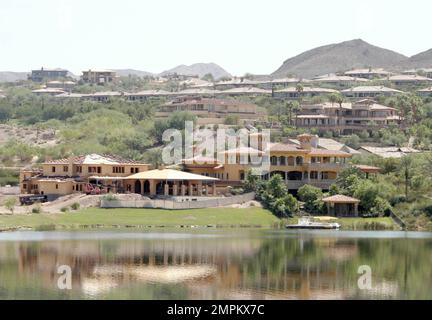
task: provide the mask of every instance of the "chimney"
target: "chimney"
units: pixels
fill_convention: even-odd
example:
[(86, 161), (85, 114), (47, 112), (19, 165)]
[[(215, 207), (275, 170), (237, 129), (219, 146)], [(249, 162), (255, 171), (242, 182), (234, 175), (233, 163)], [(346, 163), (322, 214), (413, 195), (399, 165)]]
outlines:
[(73, 176), (74, 174), (73, 169), (75, 168), (73, 167), (74, 161), (74, 157), (72, 156), (71, 155), (68, 159), (68, 174), (69, 176)]
[(298, 135), (297, 138), (299, 140), (301, 149), (310, 150), (313, 148), (317, 148), (319, 140), (318, 136), (317, 135), (305, 134), (300, 134), (302, 135)]

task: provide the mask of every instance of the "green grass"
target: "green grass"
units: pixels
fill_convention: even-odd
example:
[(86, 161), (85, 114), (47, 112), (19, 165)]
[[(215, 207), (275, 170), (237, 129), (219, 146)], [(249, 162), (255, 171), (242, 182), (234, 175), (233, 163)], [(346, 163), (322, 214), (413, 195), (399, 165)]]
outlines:
[[(278, 227), (287, 224), (297, 224), (297, 218), (281, 219), (277, 218), (268, 210), (261, 208), (214, 208), (179, 210), (147, 209), (140, 209), (124, 208), (114, 209), (88, 208), (78, 211), (53, 214), (4, 215), (0, 215), (0, 229), (19, 227), (29, 227), (40, 230), (91, 228), (134, 227), (168, 227), (191, 226), (243, 227)], [(342, 229), (349, 230), (390, 230), (397, 229), (397, 226), (389, 216), (379, 218), (340, 218), (336, 221), (342, 225)]]
[(144, 209), (131, 209), (127, 208), (115, 209), (87, 208), (76, 212), (70, 212), (55, 214), (2, 215), (0, 217), (0, 228), (4, 228), (20, 226), (26, 226), (34, 228), (42, 228), (46, 226), (54, 225), (58, 227), (70, 228), (74, 228), (82, 226), (93, 226), (102, 225), (106, 227), (110, 227), (116, 225), (123, 227), (130, 226), (156, 226), (173, 227), (182, 225), (185, 226), (204, 226), (211, 225), (223, 227), (237, 226), (251, 226), (270, 227), (280, 223), (280, 219), (276, 217), (267, 210), (260, 208), (215, 208), (180, 210)]
[(357, 218), (340, 218), (336, 221), (341, 225), (341, 229), (354, 230), (391, 230), (398, 229), (397, 225), (391, 217), (363, 218), (359, 217)]

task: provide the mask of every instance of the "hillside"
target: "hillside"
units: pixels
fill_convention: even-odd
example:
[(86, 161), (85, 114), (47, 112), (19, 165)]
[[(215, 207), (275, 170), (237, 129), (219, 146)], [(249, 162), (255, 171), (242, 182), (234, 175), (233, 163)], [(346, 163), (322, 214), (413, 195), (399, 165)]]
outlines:
[(425, 68), (432, 68), (432, 49), (425, 51), (411, 57), (403, 64), (403, 67), (410, 69)]
[(115, 69), (113, 70), (117, 72), (117, 75), (126, 77), (130, 75), (141, 77), (153, 76), (156, 75), (150, 72), (138, 70), (132, 69)]
[(4, 71), (0, 71), (0, 82), (13, 82), (22, 80), (26, 80), (27, 78), (28, 73), (26, 72), (18, 72)]
[(378, 47), (370, 44), (360, 39), (359, 39), (323, 46), (307, 51), (285, 61), (279, 69), (272, 73), (273, 76), (286, 76), (291, 74), (307, 78), (320, 75), (357, 68), (372, 67), (392, 67), (408, 59), (407, 57), (396, 52)]
[(223, 77), (232, 77), (228, 72), (218, 65), (214, 63), (196, 63), (188, 66), (186, 65), (180, 65), (174, 68), (165, 71), (160, 74), (162, 76), (175, 73), (183, 75), (198, 75), (200, 78), (207, 74), (211, 73), (216, 80)]

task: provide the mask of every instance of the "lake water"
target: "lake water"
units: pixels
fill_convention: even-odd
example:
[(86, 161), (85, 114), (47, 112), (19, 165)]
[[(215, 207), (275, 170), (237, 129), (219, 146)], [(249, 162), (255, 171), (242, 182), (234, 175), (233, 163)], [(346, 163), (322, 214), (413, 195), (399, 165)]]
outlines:
[[(218, 229), (194, 230), (193, 229), (133, 232), (118, 231), (50, 232), (22, 232), (0, 233), (0, 299), (432, 299), (432, 233), (405, 232), (316, 231), (257, 230), (224, 230)], [(60, 266), (69, 266), (71, 271), (71, 289), (59, 289), (58, 284), (60, 277), (60, 284), (67, 284), (64, 274), (58, 273)], [(371, 269), (371, 286), (361, 280), (359, 289), (359, 266), (366, 270)]]

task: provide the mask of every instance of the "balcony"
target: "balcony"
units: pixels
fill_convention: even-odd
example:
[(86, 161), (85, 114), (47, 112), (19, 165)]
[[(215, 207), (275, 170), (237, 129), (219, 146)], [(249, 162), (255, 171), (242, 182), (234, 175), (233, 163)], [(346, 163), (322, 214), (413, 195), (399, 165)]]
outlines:
[(289, 190), (296, 190), (303, 186), (304, 185), (308, 184), (322, 189), (329, 189), (331, 184), (335, 183), (335, 180), (331, 179), (322, 179), (320, 180), (316, 179), (313, 179), (309, 180), (287, 180), (286, 182)]
[(343, 169), (346, 165), (346, 163), (338, 162), (339, 163), (330, 162), (326, 163), (320, 162), (322, 163), (309, 163), (308, 166), (309, 170), (325, 171), (328, 170), (335, 170), (337, 171)]

